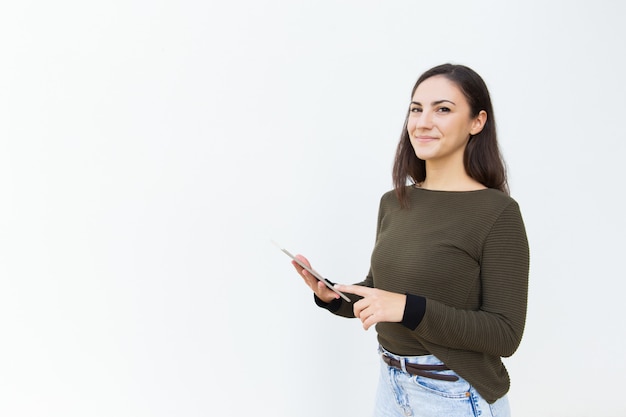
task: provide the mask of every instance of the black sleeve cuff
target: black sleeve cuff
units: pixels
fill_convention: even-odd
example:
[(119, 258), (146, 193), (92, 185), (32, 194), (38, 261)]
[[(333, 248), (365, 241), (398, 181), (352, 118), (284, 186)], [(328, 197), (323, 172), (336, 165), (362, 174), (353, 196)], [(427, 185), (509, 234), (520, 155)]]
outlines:
[(316, 305), (320, 307), (328, 310), (333, 313), (337, 311), (340, 307), (342, 303), (342, 299), (341, 298), (337, 299), (333, 299), (330, 303), (327, 303), (323, 301), (314, 293), (314, 298)]
[(402, 319), (401, 324), (410, 329), (415, 330), (421, 322), (425, 314), (426, 304), (426, 298), (419, 296), (406, 293), (406, 301), (403, 318)]

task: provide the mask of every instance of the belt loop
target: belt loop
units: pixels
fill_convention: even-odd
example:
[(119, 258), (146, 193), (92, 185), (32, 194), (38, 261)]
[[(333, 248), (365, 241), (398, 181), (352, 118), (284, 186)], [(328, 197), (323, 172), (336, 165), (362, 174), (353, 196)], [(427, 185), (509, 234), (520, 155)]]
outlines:
[(404, 357), (400, 357), (400, 362), (401, 368), (404, 373), (408, 373), (406, 367), (406, 358)]

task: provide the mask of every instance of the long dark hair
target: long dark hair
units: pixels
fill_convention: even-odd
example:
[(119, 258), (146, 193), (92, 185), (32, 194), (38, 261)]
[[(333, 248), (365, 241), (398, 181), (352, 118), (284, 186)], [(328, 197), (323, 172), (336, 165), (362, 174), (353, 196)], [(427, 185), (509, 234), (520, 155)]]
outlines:
[[(412, 90), (411, 98), (420, 84), (427, 79), (434, 76), (441, 75), (456, 84), (468, 101), (472, 117), (476, 117), (483, 109), (487, 114), (487, 120), (481, 132), (471, 137), (464, 151), (464, 166), (468, 175), (488, 188), (494, 188), (509, 194), (506, 173), (506, 167), (498, 146), (495, 118), (490, 96), (487, 86), (481, 77), (474, 71), (468, 67), (461, 65), (454, 65), (448, 63), (431, 68), (420, 76)], [(393, 169), (393, 181), (395, 192), (402, 207), (408, 207), (407, 186), (408, 178), (416, 183), (422, 183), (426, 178), (426, 162), (417, 157), (411, 144), (407, 128), (409, 113), (408, 110), (397, 149)]]

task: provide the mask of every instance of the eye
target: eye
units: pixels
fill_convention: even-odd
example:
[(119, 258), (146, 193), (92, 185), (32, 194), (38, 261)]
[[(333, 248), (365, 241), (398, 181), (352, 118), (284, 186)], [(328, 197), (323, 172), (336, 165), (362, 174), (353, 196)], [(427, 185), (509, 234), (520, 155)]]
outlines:
[(422, 108), (414, 106), (415, 107), (411, 107), (410, 110), (411, 113), (420, 113), (422, 112)]
[(446, 107), (441, 107), (437, 109), (438, 112), (447, 113), (449, 113), (451, 111), (450, 108)]

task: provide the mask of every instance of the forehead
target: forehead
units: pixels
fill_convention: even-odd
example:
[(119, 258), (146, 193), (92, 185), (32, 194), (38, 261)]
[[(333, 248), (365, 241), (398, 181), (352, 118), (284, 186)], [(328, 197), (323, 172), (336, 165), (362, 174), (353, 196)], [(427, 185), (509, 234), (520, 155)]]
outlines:
[(440, 100), (450, 100), (458, 104), (461, 102), (466, 102), (465, 97), (461, 90), (455, 83), (444, 76), (438, 75), (429, 78), (425, 80), (418, 86), (413, 95), (412, 100), (424, 104)]

